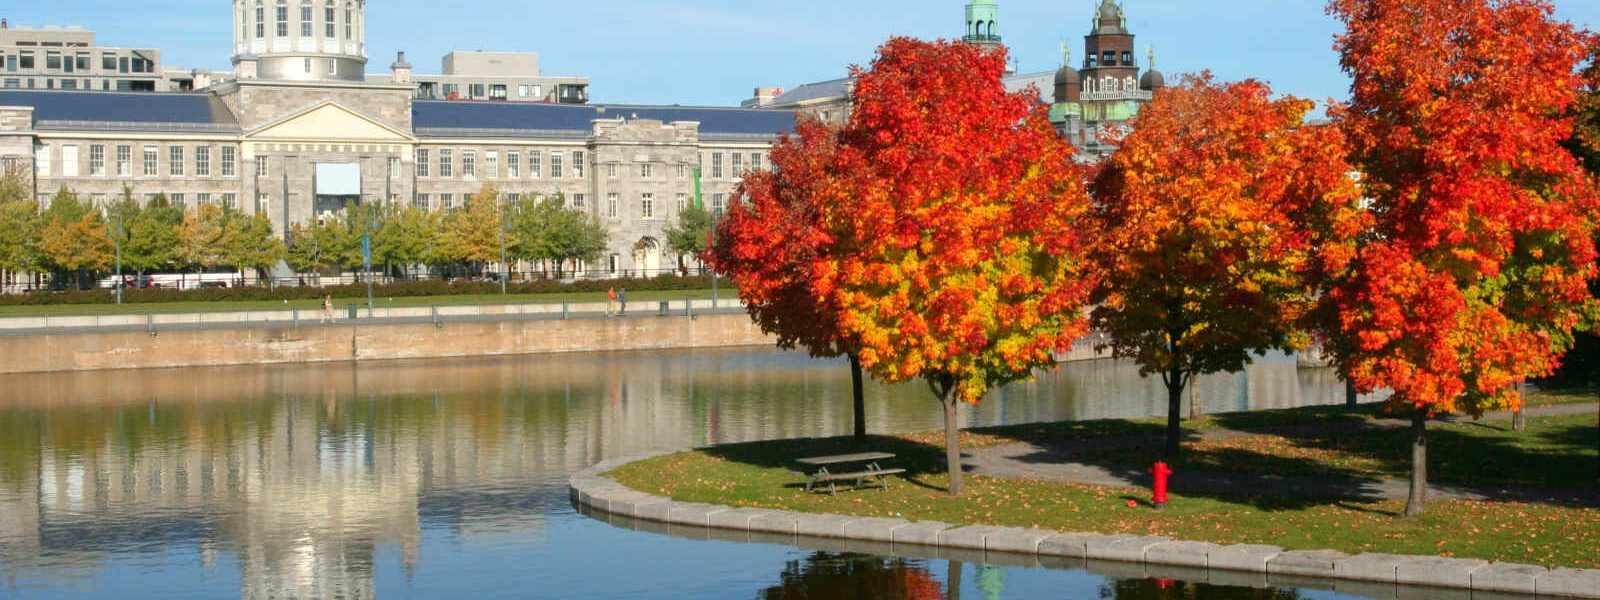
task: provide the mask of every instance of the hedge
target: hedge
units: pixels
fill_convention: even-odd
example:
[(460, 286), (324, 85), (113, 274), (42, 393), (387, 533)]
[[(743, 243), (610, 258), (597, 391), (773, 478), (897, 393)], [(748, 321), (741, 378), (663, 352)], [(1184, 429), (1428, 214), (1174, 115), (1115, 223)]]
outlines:
[[(336, 298), (365, 298), (367, 287), (363, 284), (320, 287), (303, 286), (206, 288), (186, 290), (168, 289), (129, 289), (124, 291), (124, 303), (151, 303), (229, 301), (262, 301), (319, 299), (330, 293)], [(507, 283), (507, 291), (511, 294), (537, 294), (603, 292), (613, 287), (633, 291), (673, 291), (710, 289), (710, 277), (664, 275), (654, 278), (562, 281), (546, 280)], [(374, 284), (373, 291), (375, 296), (383, 298), (499, 294), (500, 284), (493, 282), (451, 283), (443, 280), (433, 279)], [(14, 294), (0, 294), (0, 306), (67, 305), (105, 304), (111, 301), (111, 291), (103, 289), (92, 290)]]

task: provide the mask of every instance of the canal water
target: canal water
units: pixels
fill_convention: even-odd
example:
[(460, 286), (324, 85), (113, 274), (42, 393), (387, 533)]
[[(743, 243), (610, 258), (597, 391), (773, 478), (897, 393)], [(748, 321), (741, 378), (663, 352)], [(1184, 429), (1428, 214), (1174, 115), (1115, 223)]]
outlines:
[[(0, 379), (0, 598), (615, 598), (619, 599), (904, 598), (1353, 598), (1321, 590), (1253, 590), (1109, 576), (1087, 571), (1015, 568), (927, 559), (849, 555), (772, 545), (692, 540), (617, 527), (579, 515), (567, 500), (567, 476), (602, 459), (715, 443), (847, 433), (851, 426), (848, 368), (842, 363), (763, 349), (578, 355), (351, 365), (302, 365), (9, 376)], [(1100, 361), (1066, 365), (996, 393), (961, 416), (966, 426), (1162, 414), (1164, 393), (1127, 363)], [(1339, 403), (1343, 387), (1328, 370), (1300, 367), (1291, 356), (1265, 358), (1245, 373), (1201, 378), (1192, 397), (1205, 413)], [(938, 429), (942, 413), (923, 385), (868, 388), (868, 423), (874, 433)]]

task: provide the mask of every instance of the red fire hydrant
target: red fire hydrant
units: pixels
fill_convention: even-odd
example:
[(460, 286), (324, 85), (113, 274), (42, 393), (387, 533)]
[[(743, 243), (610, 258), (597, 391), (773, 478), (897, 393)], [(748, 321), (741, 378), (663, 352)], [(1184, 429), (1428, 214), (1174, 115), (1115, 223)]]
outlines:
[(1153, 501), (1154, 505), (1157, 510), (1163, 509), (1166, 505), (1168, 501), (1168, 480), (1174, 473), (1165, 462), (1157, 462), (1150, 471), (1153, 476)]

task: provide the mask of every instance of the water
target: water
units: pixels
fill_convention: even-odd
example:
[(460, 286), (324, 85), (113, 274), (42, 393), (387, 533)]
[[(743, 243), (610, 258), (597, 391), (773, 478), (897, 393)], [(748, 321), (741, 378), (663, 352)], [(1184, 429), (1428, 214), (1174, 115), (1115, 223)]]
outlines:
[[(577, 514), (567, 500), (568, 474), (606, 458), (713, 443), (846, 434), (851, 426), (848, 370), (840, 361), (816, 361), (799, 354), (753, 349), (343, 365), (285, 366), (8, 376), (0, 389), (0, 598), (696, 598), (1351, 598), (1314, 590), (1254, 590), (1129, 579), (1083, 571), (991, 566), (931, 559), (845, 555), (774, 545), (693, 540), (617, 527)], [(1161, 384), (1140, 379), (1131, 365), (1104, 361), (1068, 365), (1002, 391), (961, 415), (966, 426), (1162, 414)], [(1325, 369), (1298, 368), (1292, 357), (1268, 357), (1246, 374), (1201, 378), (1194, 396), (1206, 413), (1342, 402), (1342, 385)], [(868, 389), (868, 423), (873, 432), (904, 432), (942, 427), (940, 410), (923, 385)]]

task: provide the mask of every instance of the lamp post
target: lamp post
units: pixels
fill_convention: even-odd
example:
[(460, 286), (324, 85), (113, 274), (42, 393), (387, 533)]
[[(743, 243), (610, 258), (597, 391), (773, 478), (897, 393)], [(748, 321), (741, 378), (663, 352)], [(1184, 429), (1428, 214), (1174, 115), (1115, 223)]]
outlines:
[(377, 225), (376, 217), (369, 219), (363, 234), (363, 258), (364, 278), (366, 282), (368, 318), (372, 318), (374, 313), (374, 305), (372, 275), (372, 263), (371, 232)]
[(507, 261), (507, 247), (506, 236), (508, 225), (505, 202), (502, 195), (497, 194), (496, 201), (499, 215), (500, 269), (500, 295), (507, 295), (508, 266)]

